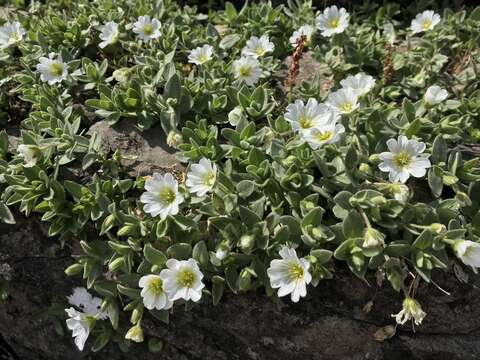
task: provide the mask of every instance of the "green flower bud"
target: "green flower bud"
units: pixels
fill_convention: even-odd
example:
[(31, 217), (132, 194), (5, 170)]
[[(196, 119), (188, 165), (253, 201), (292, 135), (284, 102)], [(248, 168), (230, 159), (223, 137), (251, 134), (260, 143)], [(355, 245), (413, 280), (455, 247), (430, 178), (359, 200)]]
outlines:
[(83, 270), (85, 265), (77, 263), (70, 266), (64, 271), (67, 276), (72, 276), (80, 274)]
[(374, 247), (383, 246), (384, 244), (385, 235), (381, 232), (369, 226), (365, 229), (363, 247)]
[(130, 328), (125, 336), (125, 339), (131, 340), (135, 342), (139, 343), (144, 341), (144, 337), (143, 330), (139, 324), (136, 325)]
[(108, 267), (111, 272), (115, 272), (121, 269), (125, 264), (125, 258), (123, 257), (119, 257), (110, 262), (108, 266)]
[(248, 251), (252, 250), (255, 245), (255, 240), (253, 236), (251, 235), (243, 235), (240, 239), (239, 243), (239, 247), (245, 252), (250, 252)]

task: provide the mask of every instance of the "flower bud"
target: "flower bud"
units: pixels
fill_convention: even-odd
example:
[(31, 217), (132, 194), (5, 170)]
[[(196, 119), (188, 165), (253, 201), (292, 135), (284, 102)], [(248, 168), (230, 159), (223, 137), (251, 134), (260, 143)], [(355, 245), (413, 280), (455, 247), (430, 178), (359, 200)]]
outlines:
[(372, 170), (370, 165), (366, 163), (361, 163), (359, 166), (359, 171), (366, 174), (371, 175), (373, 174)]
[(115, 259), (108, 265), (109, 270), (112, 272), (118, 271), (118, 270), (124, 266), (125, 262), (125, 258), (123, 256)]
[(167, 137), (167, 142), (168, 146), (175, 148), (179, 147), (177, 146), (183, 143), (183, 138), (181, 134), (176, 131), (172, 130), (173, 131), (170, 131)]
[(244, 252), (248, 252), (253, 249), (253, 248), (255, 244), (255, 240), (253, 236), (251, 235), (243, 235), (240, 239), (239, 244), (239, 246)]
[(403, 307), (401, 311), (397, 314), (392, 315), (396, 320), (397, 324), (403, 324), (409, 320), (413, 319), (416, 325), (420, 325), (426, 315), (426, 314), (422, 309), (420, 304), (416, 300), (412, 298), (407, 296), (403, 302)]
[(365, 229), (363, 247), (374, 247), (383, 246), (384, 244), (385, 235), (381, 232), (369, 226)]
[(135, 342), (139, 343), (144, 341), (144, 337), (143, 330), (139, 324), (136, 325), (130, 328), (125, 336), (125, 339), (131, 340)]
[(429, 230), (436, 234), (440, 234), (446, 231), (446, 226), (442, 224), (438, 223), (433, 223), (429, 226)]
[(64, 271), (67, 276), (72, 276), (80, 274), (83, 270), (85, 265), (77, 263), (70, 266)]
[(130, 73), (131, 70), (128, 68), (122, 68), (115, 70), (112, 75), (115, 80), (120, 83), (122, 83), (128, 81)]

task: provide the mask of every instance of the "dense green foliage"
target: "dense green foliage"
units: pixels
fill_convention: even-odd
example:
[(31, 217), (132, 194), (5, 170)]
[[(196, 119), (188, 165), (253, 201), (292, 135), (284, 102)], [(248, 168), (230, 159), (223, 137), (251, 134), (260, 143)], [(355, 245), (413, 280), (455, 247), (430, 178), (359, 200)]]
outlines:
[[(413, 282), (430, 281), (432, 272), (458, 263), (450, 244), (462, 239), (480, 242), (480, 167), (477, 148), (470, 146), (480, 141), (480, 92), (479, 73), (480, 9), (465, 11), (443, 10), (441, 23), (424, 34), (411, 35), (408, 28), (413, 15), (402, 13), (397, 5), (355, 7), (347, 30), (328, 39), (316, 32), (307, 48), (328, 71), (328, 77), (315, 76), (289, 92), (279, 74), (284, 59), (294, 51), (288, 37), (303, 24), (315, 25), (316, 10), (308, 3), (274, 7), (265, 3), (247, 5), (238, 11), (229, 3), (224, 10), (201, 14), (193, 7), (181, 7), (170, 1), (78, 0), (74, 8), (66, 9), (61, 1), (49, 1), (25, 10), (7, 9), (5, 21), (18, 20), (28, 32), (21, 42), (0, 51), (0, 123), (6, 128), (21, 121), (20, 143), (30, 145), (36, 162), (32, 165), (18, 153), (4, 130), (0, 135), (0, 219), (14, 224), (11, 208), (49, 223), (49, 233), (64, 243), (80, 242), (82, 253), (66, 271), (68, 275), (77, 275), (104, 300), (111, 322), (101, 322), (95, 328), (95, 351), (114, 338), (123, 347), (129, 343), (123, 338), (130, 325), (121, 312), (131, 312), (131, 322), (136, 325), (145, 314), (138, 284), (141, 275), (160, 272), (168, 258), (196, 259), (205, 278), (204, 301), (219, 302), (224, 291), (238, 292), (259, 289), (273, 295), (266, 269), (285, 243), (309, 260), (313, 286), (333, 275), (336, 266), (347, 265), (354, 274), (364, 280), (368, 271), (383, 274), (393, 288), (410, 296)], [(100, 136), (85, 135), (92, 122), (104, 119), (110, 123), (133, 122), (144, 131), (161, 125), (166, 135), (180, 134), (174, 142), (184, 163), (197, 163), (203, 156), (218, 164), (217, 180), (212, 192), (201, 198), (189, 193), (178, 177), (185, 200), (179, 213), (162, 220), (144, 213), (140, 200), (146, 177), (130, 178), (120, 163), (122, 153), (104, 153)], [(284, 117), (287, 105), (297, 99), (324, 101), (329, 93), (324, 89), (327, 81), (337, 90), (340, 80), (359, 71), (374, 76), (377, 85), (362, 99), (360, 108), (340, 119), (346, 130), (340, 141), (314, 150), (294, 133)], [(432, 164), (424, 178), (410, 178), (406, 184), (392, 183), (378, 168), (380, 152), (386, 151), (386, 141), (401, 134), (424, 142)], [(238, 85), (231, 66), (251, 36), (268, 35), (276, 49), (260, 60), (264, 75), (255, 86)], [(56, 52), (68, 65), (68, 77), (59, 84), (47, 85), (36, 70), (40, 57)], [(140, 42), (129, 26), (145, 13), (161, 21), (161, 37), (151, 42)], [(98, 26), (112, 20), (121, 25), (118, 43), (99, 49)], [(213, 59), (200, 67), (186, 63), (189, 51), (205, 43), (214, 47)], [(422, 99), (427, 88), (435, 83), (448, 91), (449, 99), (429, 108)], [(384, 22), (393, 22), (398, 41), (389, 48), (383, 29)], [(363, 246), (371, 228), (383, 239), (375, 247)], [(78, 168), (83, 177), (76, 179), (61, 177), (64, 169)], [(150, 314), (168, 322), (168, 310), (151, 310)], [(229, 253), (223, 260), (215, 255), (220, 246)]]

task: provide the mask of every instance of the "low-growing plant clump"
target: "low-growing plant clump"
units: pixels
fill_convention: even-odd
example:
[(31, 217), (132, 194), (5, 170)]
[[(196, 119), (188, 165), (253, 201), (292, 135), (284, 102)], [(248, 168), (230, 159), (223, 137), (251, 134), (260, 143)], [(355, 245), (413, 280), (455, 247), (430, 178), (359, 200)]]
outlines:
[[(113, 339), (123, 350), (132, 342), (144, 342), (142, 319), (150, 315), (167, 322), (173, 308), (199, 306), (204, 302), (220, 303), (224, 292), (240, 293), (254, 290), (300, 302), (319, 281), (332, 278), (336, 268), (346, 266), (361, 280), (374, 273), (380, 285), (385, 279), (404, 302), (391, 322), (420, 325), (428, 312), (414, 297), (420, 282), (433, 283), (433, 271), (480, 267), (480, 148), (480, 87), (479, 78), (480, 8), (453, 11), (366, 3), (347, 9), (334, 5), (318, 10), (307, 1), (273, 7), (270, 3), (247, 4), (240, 9), (227, 2), (224, 10), (201, 13), (195, 7), (181, 6), (171, 1), (79, 0), (66, 9), (63, 1), (33, 2), (27, 7), (4, 7), (0, 22), (0, 121), (6, 130), (0, 133), (0, 219), (13, 225), (15, 212), (38, 217), (49, 224), (48, 234), (64, 244), (80, 243), (81, 252), (64, 272), (82, 282), (65, 302), (66, 324), (81, 351), (90, 337), (92, 349), (97, 352)], [(97, 121), (133, 124), (145, 133), (161, 126), (168, 144), (185, 166), (184, 171), (165, 171), (130, 177), (121, 151), (106, 151), (99, 133), (86, 131)], [(302, 59), (308, 55), (326, 71), (309, 75), (299, 83)], [(8, 300), (8, 280), (0, 277), (0, 297)], [(9, 129), (20, 124), (20, 137), (10, 136)], [(148, 345), (154, 351), (158, 345), (152, 338)]]

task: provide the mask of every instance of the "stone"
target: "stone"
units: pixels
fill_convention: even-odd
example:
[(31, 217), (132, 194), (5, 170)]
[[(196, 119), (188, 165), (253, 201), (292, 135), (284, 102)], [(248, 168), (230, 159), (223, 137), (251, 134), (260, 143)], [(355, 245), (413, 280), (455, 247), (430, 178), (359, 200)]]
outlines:
[(167, 145), (166, 140), (166, 136), (160, 127), (156, 126), (142, 132), (131, 123), (125, 120), (112, 126), (109, 125), (107, 121), (99, 121), (92, 125), (86, 134), (91, 135), (96, 132), (101, 136), (103, 150), (107, 152), (114, 152), (118, 150), (122, 156), (121, 163), (126, 169), (128, 175), (132, 177), (150, 175), (155, 172), (164, 173), (171, 172), (178, 176), (185, 169), (175, 155), (174, 150)]

